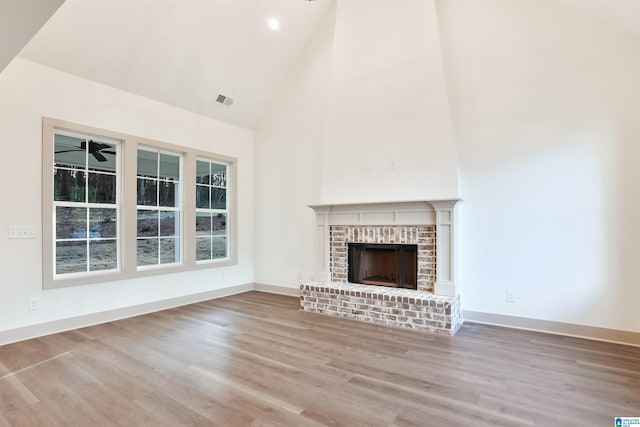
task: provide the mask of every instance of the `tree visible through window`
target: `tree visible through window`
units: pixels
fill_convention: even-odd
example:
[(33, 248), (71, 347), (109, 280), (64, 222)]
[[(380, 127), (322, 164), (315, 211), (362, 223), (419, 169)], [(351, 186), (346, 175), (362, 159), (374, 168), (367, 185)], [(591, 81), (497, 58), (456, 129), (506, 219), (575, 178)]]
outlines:
[(137, 266), (177, 263), (181, 262), (180, 239), (180, 191), (181, 159), (180, 155), (145, 148), (138, 149), (137, 164)]
[[(235, 222), (236, 159), (180, 145), (146, 139), (109, 130), (43, 117), (42, 156), (42, 255), (43, 287), (47, 289), (234, 265), (237, 261)], [(184, 176), (191, 181), (185, 185)]]
[(222, 163), (199, 159), (196, 168), (196, 261), (202, 261), (224, 259), (228, 258), (228, 224), (227, 187), (227, 165)]
[(54, 180), (55, 274), (61, 275), (118, 269), (119, 252), (118, 247), (118, 157), (119, 143), (111, 140), (62, 131), (57, 131), (54, 135)]

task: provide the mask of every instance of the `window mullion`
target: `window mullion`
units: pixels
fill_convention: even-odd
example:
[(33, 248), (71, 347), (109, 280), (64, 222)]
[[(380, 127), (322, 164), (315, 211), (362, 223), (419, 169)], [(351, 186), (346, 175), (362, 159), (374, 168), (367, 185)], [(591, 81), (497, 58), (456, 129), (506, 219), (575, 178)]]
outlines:
[[(212, 264), (225, 265), (235, 263), (235, 253), (231, 253), (231, 225), (235, 223), (229, 203), (235, 170), (235, 159), (220, 160), (217, 155), (186, 148), (52, 119), (43, 118), (43, 213), (43, 277), (45, 289), (126, 278), (152, 274), (149, 270), (181, 271), (198, 267), (196, 247), (208, 241)], [(146, 246), (147, 250), (153, 249), (153, 265), (137, 267), (138, 240), (150, 240), (154, 242)], [(145, 225), (145, 210), (155, 218), (157, 230), (138, 235), (138, 228)], [(138, 176), (142, 186), (156, 193), (147, 193), (145, 206), (136, 204)], [(197, 180), (196, 164), (202, 154), (210, 180)], [(145, 167), (138, 173), (136, 157), (139, 150), (147, 151)], [(196, 203), (207, 193), (208, 209), (197, 208)], [(196, 231), (200, 221), (207, 221), (208, 232)], [(201, 182), (204, 188), (197, 192), (195, 182)]]
[[(121, 145), (118, 141), (100, 137), (92, 137), (79, 133), (68, 131), (60, 131), (52, 128), (43, 139), (43, 145), (48, 139), (48, 149), (43, 151), (43, 164), (48, 164), (47, 170), (51, 171), (46, 187), (52, 186), (46, 194), (50, 194), (50, 198), (47, 202), (51, 208), (51, 228), (47, 227), (47, 233), (51, 236), (45, 240), (51, 243), (51, 253), (44, 249), (44, 253), (50, 253), (51, 267), (44, 270), (51, 272), (51, 279), (70, 279), (87, 277), (92, 272), (118, 272), (118, 238), (117, 203), (97, 203), (90, 200), (99, 200), (108, 194), (100, 194), (110, 187), (116, 194), (119, 190), (117, 179), (110, 182), (101, 176), (117, 177), (120, 167), (117, 161)], [(93, 212), (107, 209), (115, 211), (116, 221), (111, 229), (100, 221), (102, 214), (92, 218)], [(91, 196), (90, 174), (95, 174), (95, 195)], [(109, 163), (98, 167), (91, 156), (95, 157), (100, 163), (104, 161)], [(107, 245), (111, 240), (116, 244), (111, 250)], [(99, 158), (95, 153), (107, 149), (99, 154), (103, 156)], [(114, 172), (101, 174), (110, 168)], [(78, 191), (83, 191), (81, 199)], [(93, 142), (97, 138), (102, 142)], [(105, 254), (105, 250), (114, 252)], [(56, 200), (59, 195), (63, 200)]]
[[(181, 223), (182, 219), (182, 210), (180, 197), (182, 177), (183, 172), (182, 167), (183, 162), (181, 154), (149, 147), (138, 147), (138, 156), (137, 177), (140, 181), (142, 190), (148, 186), (145, 180), (155, 186), (154, 200), (142, 196), (144, 205), (136, 205), (138, 223), (136, 233), (137, 251), (138, 255), (137, 268), (147, 269), (184, 263), (180, 246), (183, 230)], [(163, 229), (171, 225), (173, 221), (173, 229), (169, 229), (169, 235), (164, 235)], [(147, 231), (140, 229), (140, 221), (148, 223), (144, 227)], [(152, 212), (153, 219), (147, 216), (144, 211)], [(155, 161), (154, 168), (150, 168), (150, 161)]]

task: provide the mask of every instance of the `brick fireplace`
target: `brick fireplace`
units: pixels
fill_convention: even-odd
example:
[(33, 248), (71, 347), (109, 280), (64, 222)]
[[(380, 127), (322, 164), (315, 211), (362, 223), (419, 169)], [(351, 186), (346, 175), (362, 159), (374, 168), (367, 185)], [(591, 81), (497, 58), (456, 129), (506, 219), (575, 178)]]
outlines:
[(348, 243), (403, 245), (417, 245), (417, 264), (416, 268), (417, 284), (417, 290), (433, 292), (436, 274), (435, 239), (435, 225), (404, 226), (354, 226), (334, 225), (330, 227), (330, 244), (329, 258), (332, 283), (346, 283), (348, 276)]
[[(462, 323), (459, 300), (454, 281), (455, 263), (454, 231), (455, 227), (455, 206), (458, 200), (428, 201), (347, 205), (326, 205), (312, 206), (316, 213), (318, 260), (318, 270), (324, 279), (301, 284), (301, 310), (381, 324), (438, 333), (454, 334)], [(348, 283), (349, 260), (348, 249), (350, 244), (417, 245), (417, 260), (414, 265), (417, 289), (397, 288), (374, 280), (355, 283)]]

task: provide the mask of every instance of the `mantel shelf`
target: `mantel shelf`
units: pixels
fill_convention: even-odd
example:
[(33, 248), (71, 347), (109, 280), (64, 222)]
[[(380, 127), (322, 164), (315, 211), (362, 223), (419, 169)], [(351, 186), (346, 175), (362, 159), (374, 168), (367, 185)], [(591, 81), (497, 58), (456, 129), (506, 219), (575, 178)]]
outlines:
[(419, 206), (426, 203), (431, 205), (435, 204), (442, 205), (450, 204), (452, 207), (462, 200), (458, 198), (452, 198), (450, 199), (413, 200), (385, 201), (359, 202), (355, 203), (332, 203), (308, 204), (307, 206), (315, 210), (322, 210), (335, 208), (342, 209), (346, 209), (351, 208), (355, 209), (362, 208), (367, 208), (371, 209), (377, 207), (385, 209), (389, 209), (397, 206), (401, 207), (403, 206), (407, 207), (413, 205)]
[(327, 204), (307, 205), (315, 211), (318, 252), (317, 271), (329, 281), (331, 277), (331, 266), (330, 257), (331, 227), (338, 226), (361, 227), (406, 227), (435, 226), (436, 251), (437, 255), (436, 281), (434, 285), (434, 292), (438, 295), (452, 296), (457, 294), (454, 279), (455, 267), (455, 230), (456, 206), (461, 199), (423, 200), (386, 202)]

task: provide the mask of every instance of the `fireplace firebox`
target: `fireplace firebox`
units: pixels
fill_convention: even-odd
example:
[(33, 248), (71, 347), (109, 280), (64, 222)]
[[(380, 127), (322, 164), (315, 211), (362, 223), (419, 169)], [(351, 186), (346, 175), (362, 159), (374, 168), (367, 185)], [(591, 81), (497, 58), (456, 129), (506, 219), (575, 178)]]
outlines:
[(413, 289), (417, 289), (417, 245), (407, 244), (380, 244), (358, 243), (348, 243), (348, 281), (352, 283)]

